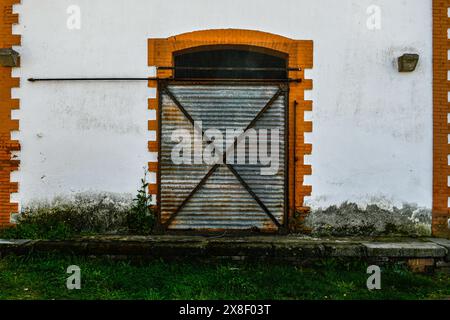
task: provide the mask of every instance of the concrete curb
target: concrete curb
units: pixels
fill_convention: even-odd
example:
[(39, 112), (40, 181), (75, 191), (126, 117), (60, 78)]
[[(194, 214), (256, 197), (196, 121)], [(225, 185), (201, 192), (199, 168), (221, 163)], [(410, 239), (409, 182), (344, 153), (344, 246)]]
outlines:
[(211, 237), (173, 236), (168, 235), (144, 237), (132, 236), (89, 237), (70, 240), (0, 240), (0, 256), (11, 254), (22, 255), (34, 252), (51, 252), (84, 255), (141, 256), (148, 258), (176, 258), (183, 259), (196, 257), (201, 258), (260, 259), (270, 259), (296, 261), (317, 258), (350, 258), (373, 259), (385, 258), (390, 259), (435, 259), (450, 263), (450, 241), (443, 239), (409, 239), (405, 238), (397, 239), (362, 239), (358, 240), (346, 239), (320, 239), (289, 236), (285, 237), (268, 236), (252, 237)]
[(447, 251), (446, 261), (450, 261), (450, 240), (446, 239), (436, 238), (431, 238), (427, 239), (427, 240), (432, 242), (438, 245), (444, 247)]
[(385, 257), (408, 258), (443, 258), (447, 256), (447, 249), (444, 247), (436, 244), (432, 242), (413, 242), (385, 243), (367, 242), (363, 243), (367, 250), (367, 255), (370, 257)]

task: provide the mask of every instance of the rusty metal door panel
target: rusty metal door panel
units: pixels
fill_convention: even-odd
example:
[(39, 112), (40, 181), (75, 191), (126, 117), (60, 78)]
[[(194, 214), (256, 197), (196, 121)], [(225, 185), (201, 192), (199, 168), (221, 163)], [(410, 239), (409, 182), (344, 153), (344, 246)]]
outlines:
[(273, 129), (278, 128), (280, 133), (279, 169), (276, 175), (260, 175), (261, 165), (235, 165), (236, 169), (253, 190), (263, 201), (268, 208), (279, 221), (283, 221), (283, 217), (285, 212), (285, 200), (284, 196), (286, 191), (285, 170), (285, 140), (281, 138), (285, 136), (285, 127), (284, 123), (285, 111), (285, 102), (282, 96), (263, 116), (255, 125), (255, 129)]
[(218, 170), (189, 202), (176, 218), (171, 226), (172, 229), (210, 229), (214, 230), (231, 229), (247, 229), (253, 227), (258, 227), (262, 229), (275, 229), (271, 221), (259, 206), (227, 168), (223, 165)]
[[(285, 223), (286, 199), (286, 119), (286, 93), (276, 96), (280, 89), (278, 85), (241, 85), (230, 84), (222, 85), (214, 84), (200, 85), (175, 83), (167, 85), (167, 91), (162, 90), (160, 101), (161, 131), (160, 177), (160, 199), (161, 221), (168, 229), (181, 230), (241, 230), (257, 228), (266, 231), (275, 230)], [(202, 130), (219, 129), (226, 138), (226, 129), (245, 129), (258, 116), (252, 129), (279, 129), (279, 169), (275, 175), (265, 176), (260, 174), (261, 164), (244, 164), (221, 165), (204, 180), (213, 166), (205, 164), (174, 164), (171, 158), (172, 149), (178, 143), (171, 141), (173, 130), (184, 129), (193, 137), (194, 133), (193, 121), (202, 122)], [(224, 150), (233, 147), (233, 141), (226, 141)], [(270, 99), (274, 101), (266, 111), (261, 112)], [(207, 145), (203, 140), (203, 148)], [(246, 153), (248, 159), (248, 147)]]
[[(172, 150), (176, 143), (170, 140), (173, 130), (182, 129), (188, 130), (192, 137), (194, 134), (194, 128), (179, 109), (173, 103), (167, 96), (162, 96), (161, 133), (161, 138), (160, 173), (161, 181), (160, 185), (161, 217), (161, 222), (165, 223), (168, 218), (177, 208), (195, 187), (208, 171), (209, 166), (205, 164), (179, 165), (173, 164), (171, 157)], [(203, 142), (203, 147), (206, 145)]]

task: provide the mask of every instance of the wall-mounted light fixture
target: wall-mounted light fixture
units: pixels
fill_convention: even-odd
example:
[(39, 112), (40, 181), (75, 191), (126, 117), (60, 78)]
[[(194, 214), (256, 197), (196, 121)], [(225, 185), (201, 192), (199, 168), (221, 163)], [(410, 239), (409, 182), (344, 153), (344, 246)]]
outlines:
[(417, 54), (405, 54), (398, 58), (398, 71), (401, 72), (412, 72), (416, 69), (419, 59), (419, 55)]
[(0, 48), (0, 66), (5, 67), (17, 67), (19, 63), (19, 53), (14, 50), (10, 48)]

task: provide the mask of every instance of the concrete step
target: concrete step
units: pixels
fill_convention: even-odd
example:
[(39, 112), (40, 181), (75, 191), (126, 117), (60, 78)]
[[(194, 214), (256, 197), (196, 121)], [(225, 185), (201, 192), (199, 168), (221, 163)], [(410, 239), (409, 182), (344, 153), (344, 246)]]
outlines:
[(49, 252), (68, 253), (88, 255), (106, 255), (145, 256), (149, 258), (227, 257), (238, 259), (260, 259), (271, 258), (285, 260), (298, 260), (310, 258), (376, 258), (422, 259), (437, 259), (446, 262), (450, 262), (450, 240), (426, 238), (421, 239), (399, 238), (377, 239), (316, 238), (297, 236), (265, 236), (231, 237), (182, 236), (168, 235), (161, 236), (104, 236), (86, 237), (69, 240), (0, 240), (0, 255), (13, 254), (26, 254), (30, 252)]

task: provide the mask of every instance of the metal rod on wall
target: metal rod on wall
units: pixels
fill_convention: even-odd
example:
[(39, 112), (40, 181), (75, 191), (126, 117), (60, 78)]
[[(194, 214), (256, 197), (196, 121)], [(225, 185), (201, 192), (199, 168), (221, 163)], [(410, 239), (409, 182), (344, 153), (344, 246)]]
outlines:
[(27, 80), (31, 82), (50, 81), (142, 81), (159, 80), (161, 80), (157, 78), (30, 78)]
[(157, 69), (162, 70), (191, 70), (196, 71), (194, 70), (205, 71), (259, 71), (302, 71), (302, 69), (300, 68), (268, 68), (260, 67), (262, 68), (254, 67), (187, 67), (179, 66), (175, 67), (165, 66), (159, 66), (161, 67), (156, 67)]
[(163, 78), (28, 78), (27, 80), (31, 82), (48, 82), (53, 81), (57, 82), (64, 81), (153, 81), (160, 81), (158, 80), (167, 81), (182, 81), (205, 82), (262, 82), (262, 83), (266, 82), (270, 83), (277, 82), (294, 82), (301, 83), (303, 79), (194, 79), (185, 79)]

